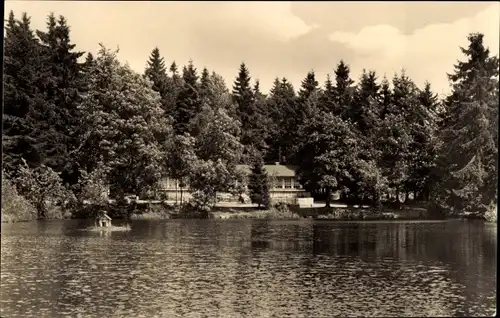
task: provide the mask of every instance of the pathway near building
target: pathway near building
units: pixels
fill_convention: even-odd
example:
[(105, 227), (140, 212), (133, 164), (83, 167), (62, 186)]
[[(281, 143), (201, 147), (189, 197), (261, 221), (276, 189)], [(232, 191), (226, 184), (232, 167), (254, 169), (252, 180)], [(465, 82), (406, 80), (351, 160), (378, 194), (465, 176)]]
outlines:
[[(259, 206), (256, 204), (247, 203), (231, 202), (219, 202), (214, 206), (219, 207), (232, 207), (237, 208), (246, 207), (250, 208), (254, 207), (256, 208)], [(150, 203), (155, 204), (159, 204), (162, 202), (159, 200), (137, 200), (137, 203), (141, 204)], [(334, 208), (345, 208), (348, 206), (345, 204), (339, 204), (331, 203), (330, 206)], [(325, 207), (325, 203), (323, 202), (315, 202), (312, 207), (314, 208), (318, 208)], [(164, 202), (170, 205), (173, 205), (177, 202), (174, 200), (168, 200)], [(181, 201), (177, 201), (178, 204)]]

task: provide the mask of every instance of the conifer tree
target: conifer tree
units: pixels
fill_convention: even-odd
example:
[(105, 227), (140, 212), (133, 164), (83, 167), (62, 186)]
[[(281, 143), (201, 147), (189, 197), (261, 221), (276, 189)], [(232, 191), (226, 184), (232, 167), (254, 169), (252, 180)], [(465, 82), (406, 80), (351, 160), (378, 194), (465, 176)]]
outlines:
[(85, 67), (88, 68), (93, 66), (95, 62), (95, 61), (94, 57), (92, 53), (88, 52), (85, 59)]
[(267, 143), (269, 147), (268, 153), (266, 155), (266, 161), (271, 162), (287, 162), (287, 158), (290, 159), (293, 152), (291, 148), (293, 141), (287, 135), (292, 124), (295, 119), (296, 111), (296, 97), (294, 89), (290, 82), (285, 78), (280, 79), (282, 80), (276, 79), (270, 93), (268, 100), (269, 117), (272, 123)]
[(380, 86), (377, 82), (377, 78), (374, 71), (367, 72), (363, 70), (354, 98), (349, 114), (349, 118), (354, 122), (361, 133), (365, 136), (373, 136), (374, 130), (378, 123), (378, 119), (380, 118), (379, 111), (379, 94)]
[(48, 72), (41, 46), (32, 29), (30, 18), (25, 12), (20, 20), (15, 19), (14, 13), (10, 11), (5, 31), (4, 50), (4, 93), (3, 100), (4, 104), (3, 131), (2, 135), (4, 167), (8, 173), (15, 173), (21, 165), (21, 158), (25, 159), (30, 166), (36, 166), (43, 162), (43, 146), (37, 138), (37, 126), (47, 126), (45, 122), (32, 119), (37, 110), (45, 108), (45, 95), (43, 89)]
[(253, 94), (250, 83), (251, 79), (248, 68), (246, 66), (244, 62), (240, 66), (238, 75), (235, 80), (233, 85), (233, 89), (232, 93), (234, 102), (238, 105), (238, 108), (240, 119), (242, 122), (247, 120), (250, 112), (253, 105)]
[(498, 78), (499, 66), (498, 57), (490, 55), (490, 50), (483, 45), (483, 34), (472, 34), (468, 35), (469, 44), (467, 48), (461, 48), (463, 54), (467, 57), (467, 61), (459, 61), (454, 67), (454, 73), (448, 76), (452, 85), (452, 92), (447, 101), (447, 111), (441, 136), (441, 145), (439, 163), (442, 178), (440, 190), (434, 201), (450, 213), (473, 212), (483, 216), (489, 205), (497, 205), (498, 150), (498, 110), (499, 104), (498, 95), (499, 85)]
[(199, 87), (200, 94), (200, 98), (202, 101), (202, 103), (207, 103), (209, 98), (210, 92), (210, 74), (207, 68), (203, 68), (200, 80), (200, 89)]
[(384, 76), (381, 83), (380, 96), (380, 120), (384, 120), (386, 115), (389, 113), (389, 109), (391, 104), (392, 97), (392, 93), (388, 79)]
[(254, 136), (252, 137), (254, 141), (252, 147), (249, 151), (251, 153), (256, 151), (259, 152), (261, 157), (265, 156), (268, 150), (268, 146), (266, 142), (269, 135), (270, 129), (271, 124), (269, 116), (269, 111), (267, 106), (266, 97), (260, 90), (260, 84), (259, 80), (256, 80), (253, 89), (255, 108), (258, 116), (256, 116), (258, 121), (254, 127)]
[(147, 62), (147, 66), (145, 72), (145, 77), (149, 79), (153, 84), (153, 89), (161, 94), (164, 93), (166, 82), (167, 76), (164, 59), (161, 56), (158, 47), (155, 47), (152, 51), (148, 61)]
[(287, 132), (287, 137), (294, 141), (290, 144), (292, 145), (292, 162), (296, 163), (300, 162), (301, 158), (297, 156), (298, 146), (304, 138), (308, 138), (308, 136), (302, 135), (301, 136), (299, 127), (304, 125), (308, 119), (315, 115), (315, 113), (319, 111), (319, 99), (320, 95), (318, 82), (315, 78), (315, 73), (311, 70), (303, 80), (299, 89), (297, 100), (297, 108), (294, 117), (287, 120), (290, 128)]
[(261, 156), (259, 154), (253, 158), (251, 168), (251, 172), (248, 183), (248, 187), (250, 194), (250, 198), (252, 202), (258, 204), (258, 208), (268, 208), (270, 203), (269, 188), (269, 184), (268, 175), (264, 167), (264, 162)]
[(341, 60), (336, 69), (334, 73), (335, 73), (336, 83), (334, 87), (335, 105), (333, 111), (334, 115), (340, 115), (346, 120), (349, 116), (349, 111), (351, 107), (353, 100), (355, 88), (353, 85), (354, 81), (350, 77), (350, 70), (348, 65), (342, 60)]
[(188, 66), (183, 68), (182, 85), (176, 103), (176, 108), (174, 112), (174, 129), (177, 134), (183, 134), (186, 132), (190, 132), (191, 128), (191, 122), (196, 115), (200, 112), (202, 107), (198, 87), (198, 77), (196, 69), (194, 66), (192, 61), (189, 61)]
[(300, 103), (304, 102), (308, 99), (310, 95), (318, 89), (318, 81), (316, 80), (314, 71), (310, 71), (302, 82), (298, 94), (298, 102)]
[(251, 78), (249, 74), (249, 70), (243, 62), (240, 66), (238, 75), (235, 80), (233, 84), (232, 97), (233, 95), (233, 102), (236, 104), (238, 112), (238, 117), (243, 126), (242, 129), (242, 136), (241, 140), (244, 145), (248, 145), (252, 143), (248, 135), (244, 133), (250, 130), (251, 120), (251, 116), (255, 114), (254, 99), (254, 95), (250, 84)]
[(241, 63), (238, 75), (234, 81), (232, 94), (234, 103), (236, 104), (238, 112), (238, 118), (242, 125), (241, 136), (241, 141), (245, 148), (243, 161), (246, 163), (250, 163), (250, 158), (255, 150), (262, 152), (266, 148), (264, 141), (265, 136), (263, 134), (264, 117), (259, 108), (253, 91), (250, 83), (251, 79), (248, 69), (244, 63)]
[(70, 29), (65, 18), (61, 15), (57, 21), (54, 15), (50, 14), (47, 19), (47, 32), (37, 31), (43, 50), (49, 71), (44, 88), (46, 95), (46, 109), (38, 111), (38, 120), (45, 120), (50, 125), (50, 129), (42, 128), (38, 133), (39, 139), (44, 145), (48, 165), (62, 174), (64, 182), (74, 184), (78, 183), (78, 172), (76, 166), (77, 159), (72, 155), (79, 145), (78, 140), (81, 133), (87, 130), (87, 127), (81, 125), (81, 112), (79, 108), (82, 98), (82, 94), (85, 90), (86, 79), (83, 72), (85, 65), (77, 60), (85, 53), (74, 51), (76, 44), (71, 44)]
[(411, 121), (412, 142), (410, 145), (410, 153), (414, 155), (412, 159), (409, 179), (410, 181), (410, 187), (417, 201), (428, 201), (431, 192), (434, 186), (437, 181), (434, 174), (435, 166), (437, 141), (438, 123), (439, 118), (437, 112), (439, 105), (437, 95), (433, 93), (430, 83), (426, 82), (423, 90), (419, 92), (418, 101), (419, 99), (419, 107), (415, 109), (412, 122)]
[(164, 58), (160, 54), (159, 48), (155, 47), (151, 53), (145, 71), (144, 76), (152, 82), (153, 84), (152, 88), (159, 93), (162, 99), (162, 106), (167, 116), (173, 116), (175, 107), (178, 90), (174, 82), (174, 79), (168, 76)]
[(333, 112), (335, 108), (335, 91), (334, 86), (331, 80), (330, 74), (327, 74), (327, 79), (326, 79), (324, 88), (321, 95), (320, 96), (320, 109), (325, 112)]

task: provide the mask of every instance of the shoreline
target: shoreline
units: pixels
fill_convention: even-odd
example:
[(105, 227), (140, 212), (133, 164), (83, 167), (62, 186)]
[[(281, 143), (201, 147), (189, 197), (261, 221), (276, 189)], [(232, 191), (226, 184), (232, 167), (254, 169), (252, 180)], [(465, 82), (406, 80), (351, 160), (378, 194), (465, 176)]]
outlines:
[[(478, 220), (490, 223), (496, 223), (496, 220), (490, 221), (484, 219), (473, 215), (468, 215), (446, 216), (430, 212), (428, 209), (420, 207), (405, 206), (400, 209), (395, 209), (388, 207), (383, 208), (378, 211), (372, 210), (368, 208), (352, 207), (326, 207), (300, 208), (296, 206), (281, 208), (260, 209), (254, 206), (245, 205), (239, 206), (219, 206), (215, 208), (210, 212), (203, 214), (194, 213), (180, 214), (176, 206), (164, 205), (160, 206), (156, 205), (152, 205), (145, 209), (137, 209), (129, 216), (130, 220), (157, 220), (180, 219), (210, 219), (223, 220), (246, 219), (279, 220), (300, 220), (305, 219), (323, 221), (389, 221), (387, 220), (402, 221), (410, 220), (417, 221), (458, 220)], [(76, 219), (86, 219), (81, 215), (75, 213), (71, 215), (65, 213), (64, 215), (57, 214), (58, 217), (45, 219), (47, 220)], [(30, 220), (16, 220), (11, 217), (5, 220), (2, 215), (2, 224), (36, 221), (36, 219)], [(127, 217), (115, 215), (113, 219), (123, 219)]]

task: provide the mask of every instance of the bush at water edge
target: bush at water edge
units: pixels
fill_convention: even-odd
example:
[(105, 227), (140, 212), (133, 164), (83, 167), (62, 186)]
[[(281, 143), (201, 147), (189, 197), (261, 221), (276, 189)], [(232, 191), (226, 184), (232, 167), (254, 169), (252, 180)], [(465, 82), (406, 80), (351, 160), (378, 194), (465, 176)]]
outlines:
[(33, 205), (26, 199), (22, 196), (18, 194), (17, 190), (14, 185), (12, 185), (10, 181), (4, 177), (2, 178), (1, 203), (1, 210), (2, 214), (1, 219), (2, 222), (11, 222), (28, 221), (37, 219), (37, 212)]
[(497, 221), (497, 204), (492, 204), (488, 209), (485, 214), (485, 219), (487, 222), (491, 222), (496, 223)]

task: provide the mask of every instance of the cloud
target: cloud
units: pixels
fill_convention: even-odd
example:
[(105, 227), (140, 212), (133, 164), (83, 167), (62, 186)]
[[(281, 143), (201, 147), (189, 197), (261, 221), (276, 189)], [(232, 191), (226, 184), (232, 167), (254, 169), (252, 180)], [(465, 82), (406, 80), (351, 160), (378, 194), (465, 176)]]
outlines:
[(131, 2), (80, 1), (74, 2), (50, 1), (8, 1), (5, 5), (6, 13), (12, 9), (18, 18), (23, 10), (32, 15), (32, 28), (45, 29), (46, 16), (51, 12), (66, 17), (71, 28), (71, 37), (77, 49), (95, 53), (98, 49), (99, 42), (110, 48), (120, 47), (119, 57), (123, 62), (128, 61), (131, 67), (138, 72), (143, 72), (147, 60), (152, 49), (157, 45), (168, 64), (175, 60), (180, 65), (186, 64), (190, 58), (200, 70), (205, 66), (223, 75), (228, 84), (232, 83), (242, 61), (248, 62), (252, 74), (261, 79), (263, 89), (270, 88), (273, 78), (278, 75), (276, 70), (291, 66), (287, 61), (283, 62), (284, 58), (294, 52), (283, 51), (294, 41), (316, 29), (314, 23), (308, 24), (293, 14), (290, 2)]
[[(451, 72), (457, 59), (464, 59), (458, 46), (467, 46), (467, 33), (478, 31), (485, 32), (485, 40), (494, 54), (498, 53), (498, 4), (491, 5), (485, 9), (484, 5), (472, 8), (455, 5), (442, 6), (422, 2), (417, 9), (404, 3), (394, 6), (376, 3), (332, 2), (294, 2), (292, 7), (291, 2), (179, 2), (143, 1), (129, 2), (107, 1), (6, 1), (5, 6), (6, 15), (11, 8), (18, 18), (23, 10), (32, 16), (32, 28), (46, 29), (46, 16), (52, 11), (57, 15), (65, 15), (71, 28), (71, 38), (77, 50), (96, 53), (99, 41), (109, 48), (120, 47), (119, 60), (128, 62), (133, 69), (142, 73), (152, 49), (157, 45), (167, 64), (174, 61), (181, 66), (191, 59), (199, 70), (206, 67), (221, 74), (230, 87), (237, 74), (240, 63), (244, 61), (249, 68), (251, 77), (261, 79), (261, 88), (266, 91), (271, 87), (275, 77), (287, 77), (298, 90), (301, 81), (311, 69), (315, 70), (318, 81), (323, 85), (327, 73), (331, 74), (339, 61), (343, 58), (351, 67), (352, 79), (358, 79), (362, 69), (374, 69), (381, 77), (385, 72), (389, 78), (404, 67), (420, 87), (426, 79), (430, 81), (436, 91), (441, 92), (448, 87), (446, 72)], [(412, 27), (410, 32), (403, 30), (405, 21), (417, 27)], [(474, 17), (456, 20), (468, 12)], [(420, 12), (429, 12), (430, 18), (424, 18)], [(452, 12), (457, 7), (463, 7), (457, 14)], [(447, 23), (436, 24), (436, 20)]]
[(446, 72), (453, 72), (453, 65), (459, 59), (463, 61), (464, 57), (458, 46), (466, 47), (468, 45), (467, 34), (474, 32), (480, 32), (485, 34), (484, 40), (493, 55), (497, 55), (499, 51), (500, 4), (492, 4), (486, 9), (469, 18), (463, 18), (451, 23), (432, 24), (416, 30), (410, 34), (405, 34), (395, 27), (382, 24), (364, 27), (358, 32), (334, 32), (328, 37), (331, 41), (345, 45), (351, 48), (356, 52), (356, 56), (352, 63), (352, 70), (358, 72), (363, 68), (373, 68), (380, 73), (386, 73), (388, 77), (392, 77), (394, 73), (405, 67), (408, 74), (418, 85), (422, 85), (427, 79), (438, 93), (445, 93), (449, 91)]
[(234, 26), (243, 27), (252, 32), (275, 37), (281, 40), (286, 41), (297, 37), (307, 33), (317, 26), (313, 25), (308, 25), (302, 20), (293, 14), (291, 8), (291, 2), (225, 2), (217, 12), (216, 16), (212, 16), (208, 19), (214, 19), (230, 23), (229, 25)]

